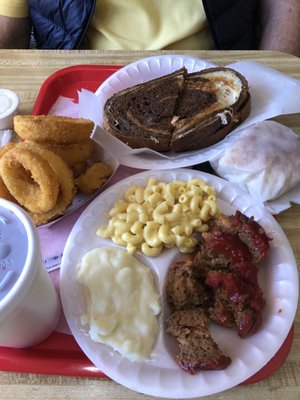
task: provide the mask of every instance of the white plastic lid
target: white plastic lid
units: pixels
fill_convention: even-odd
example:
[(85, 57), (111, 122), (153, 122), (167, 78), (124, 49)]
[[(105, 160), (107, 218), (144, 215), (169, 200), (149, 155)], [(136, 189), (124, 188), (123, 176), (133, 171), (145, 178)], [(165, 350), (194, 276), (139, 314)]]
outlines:
[(11, 129), (13, 126), (13, 118), (17, 111), (19, 104), (19, 99), (16, 93), (8, 89), (0, 88), (0, 129)]
[(35, 277), (37, 269), (37, 264), (35, 261), (37, 251), (39, 255), (37, 235), (33, 224), (27, 215), (20, 207), (13, 203), (0, 198), (0, 316), (1, 318), (15, 307), (21, 300), (24, 293)]

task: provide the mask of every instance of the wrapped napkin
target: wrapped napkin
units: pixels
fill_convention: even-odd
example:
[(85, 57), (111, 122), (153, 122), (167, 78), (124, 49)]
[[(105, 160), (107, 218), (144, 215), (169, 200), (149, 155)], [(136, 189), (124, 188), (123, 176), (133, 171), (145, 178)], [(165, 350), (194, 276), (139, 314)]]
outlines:
[[(287, 208), (287, 194), (291, 189), (300, 189), (300, 137), (291, 129), (283, 125), (273, 121), (263, 121), (254, 124), (240, 132), (240, 135), (233, 141), (217, 157), (210, 161), (211, 166), (217, 173), (221, 177), (231, 182), (240, 186), (258, 201), (264, 203), (272, 212), (277, 211), (282, 211), (283, 208)], [(285, 207), (280, 200), (281, 196), (285, 194)], [(292, 200), (297, 202), (297, 197), (294, 190)]]

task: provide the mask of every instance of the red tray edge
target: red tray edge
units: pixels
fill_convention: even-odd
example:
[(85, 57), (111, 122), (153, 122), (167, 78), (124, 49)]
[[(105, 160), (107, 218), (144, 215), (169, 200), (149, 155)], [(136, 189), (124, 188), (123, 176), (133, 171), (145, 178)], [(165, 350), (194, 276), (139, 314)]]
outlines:
[[(41, 110), (42, 105), (45, 100), (46, 96), (49, 86), (59, 79), (62, 79), (67, 76), (74, 73), (89, 72), (93, 74), (103, 70), (104, 68), (109, 71), (111, 71), (111, 74), (121, 68), (123, 66), (111, 65), (97, 65), (81, 64), (79, 65), (75, 65), (63, 68), (55, 72), (48, 77), (42, 84), (38, 93), (32, 110), (33, 115), (45, 114)], [(100, 79), (98, 83), (101, 84), (104, 80)], [(54, 103), (49, 105), (49, 110)]]

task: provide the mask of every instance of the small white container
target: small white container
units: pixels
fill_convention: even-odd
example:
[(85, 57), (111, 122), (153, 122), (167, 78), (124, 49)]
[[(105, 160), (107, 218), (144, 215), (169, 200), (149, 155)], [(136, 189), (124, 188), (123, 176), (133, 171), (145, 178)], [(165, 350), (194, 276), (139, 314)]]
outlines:
[(8, 89), (0, 88), (0, 130), (11, 129), (13, 128), (13, 119), (16, 114), (17, 114), (19, 103), (19, 99), (16, 93)]
[(0, 346), (20, 348), (29, 347), (46, 339), (56, 327), (60, 315), (61, 307), (59, 297), (49, 276), (43, 265), (36, 228), (22, 208), (13, 203), (0, 198), (0, 328)]

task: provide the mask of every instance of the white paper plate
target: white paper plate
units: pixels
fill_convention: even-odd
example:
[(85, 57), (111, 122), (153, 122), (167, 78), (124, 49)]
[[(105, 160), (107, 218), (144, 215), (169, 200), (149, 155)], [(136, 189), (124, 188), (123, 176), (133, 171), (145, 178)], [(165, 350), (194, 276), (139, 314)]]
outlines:
[[(117, 92), (140, 83), (146, 82), (150, 80), (170, 73), (185, 66), (189, 73), (216, 66), (208, 61), (188, 56), (174, 55), (161, 55), (142, 59), (127, 65), (114, 73), (102, 83), (95, 93), (99, 98), (100, 111), (102, 110), (107, 99)], [(179, 154), (169, 153), (158, 153), (154, 152), (144, 153), (135, 153), (127, 151), (119, 151), (117, 157), (120, 163), (130, 167), (142, 169), (162, 169), (186, 167), (207, 161), (219, 153), (219, 146), (215, 145), (200, 150), (187, 152)], [(102, 113), (98, 118), (100, 127), (103, 127)], [(108, 143), (111, 145), (110, 150), (114, 147), (114, 143)], [(105, 139), (101, 145), (105, 146)], [(131, 149), (127, 146), (128, 150)]]
[[(298, 302), (298, 280), (296, 263), (289, 243), (281, 228), (272, 216), (243, 191), (224, 180), (208, 174), (188, 169), (143, 172), (125, 179), (109, 188), (93, 201), (77, 221), (67, 241), (62, 260), (60, 288), (62, 303), (65, 315), (73, 335), (83, 351), (96, 367), (117, 382), (133, 390), (149, 395), (172, 398), (188, 398), (204, 396), (220, 392), (235, 386), (254, 375), (275, 355), (283, 343), (293, 323)], [(175, 249), (164, 250), (160, 256), (152, 259), (139, 254), (135, 255), (145, 264), (149, 266), (157, 279), (162, 301), (162, 312), (160, 318), (160, 331), (150, 359), (140, 363), (127, 360), (107, 346), (92, 341), (87, 334), (86, 327), (81, 325), (80, 316), (85, 310), (84, 289), (76, 280), (76, 266), (86, 252), (98, 246), (113, 245), (112, 241), (95, 236), (97, 228), (107, 222), (107, 212), (116, 200), (122, 197), (126, 189), (132, 185), (145, 185), (149, 177), (155, 177), (160, 181), (169, 181), (177, 179), (188, 180), (194, 177), (201, 178), (216, 188), (218, 201), (224, 212), (232, 214), (237, 209), (249, 216), (253, 216), (264, 228), (267, 234), (274, 239), (270, 242), (271, 252), (260, 268), (259, 280), (266, 299), (263, 324), (257, 333), (246, 339), (240, 339), (234, 330), (213, 326), (213, 334), (223, 351), (232, 358), (232, 364), (223, 371), (202, 371), (193, 376), (181, 370), (174, 360), (176, 351), (173, 338), (164, 334), (163, 329), (166, 308), (164, 290), (166, 272), (178, 253)]]

